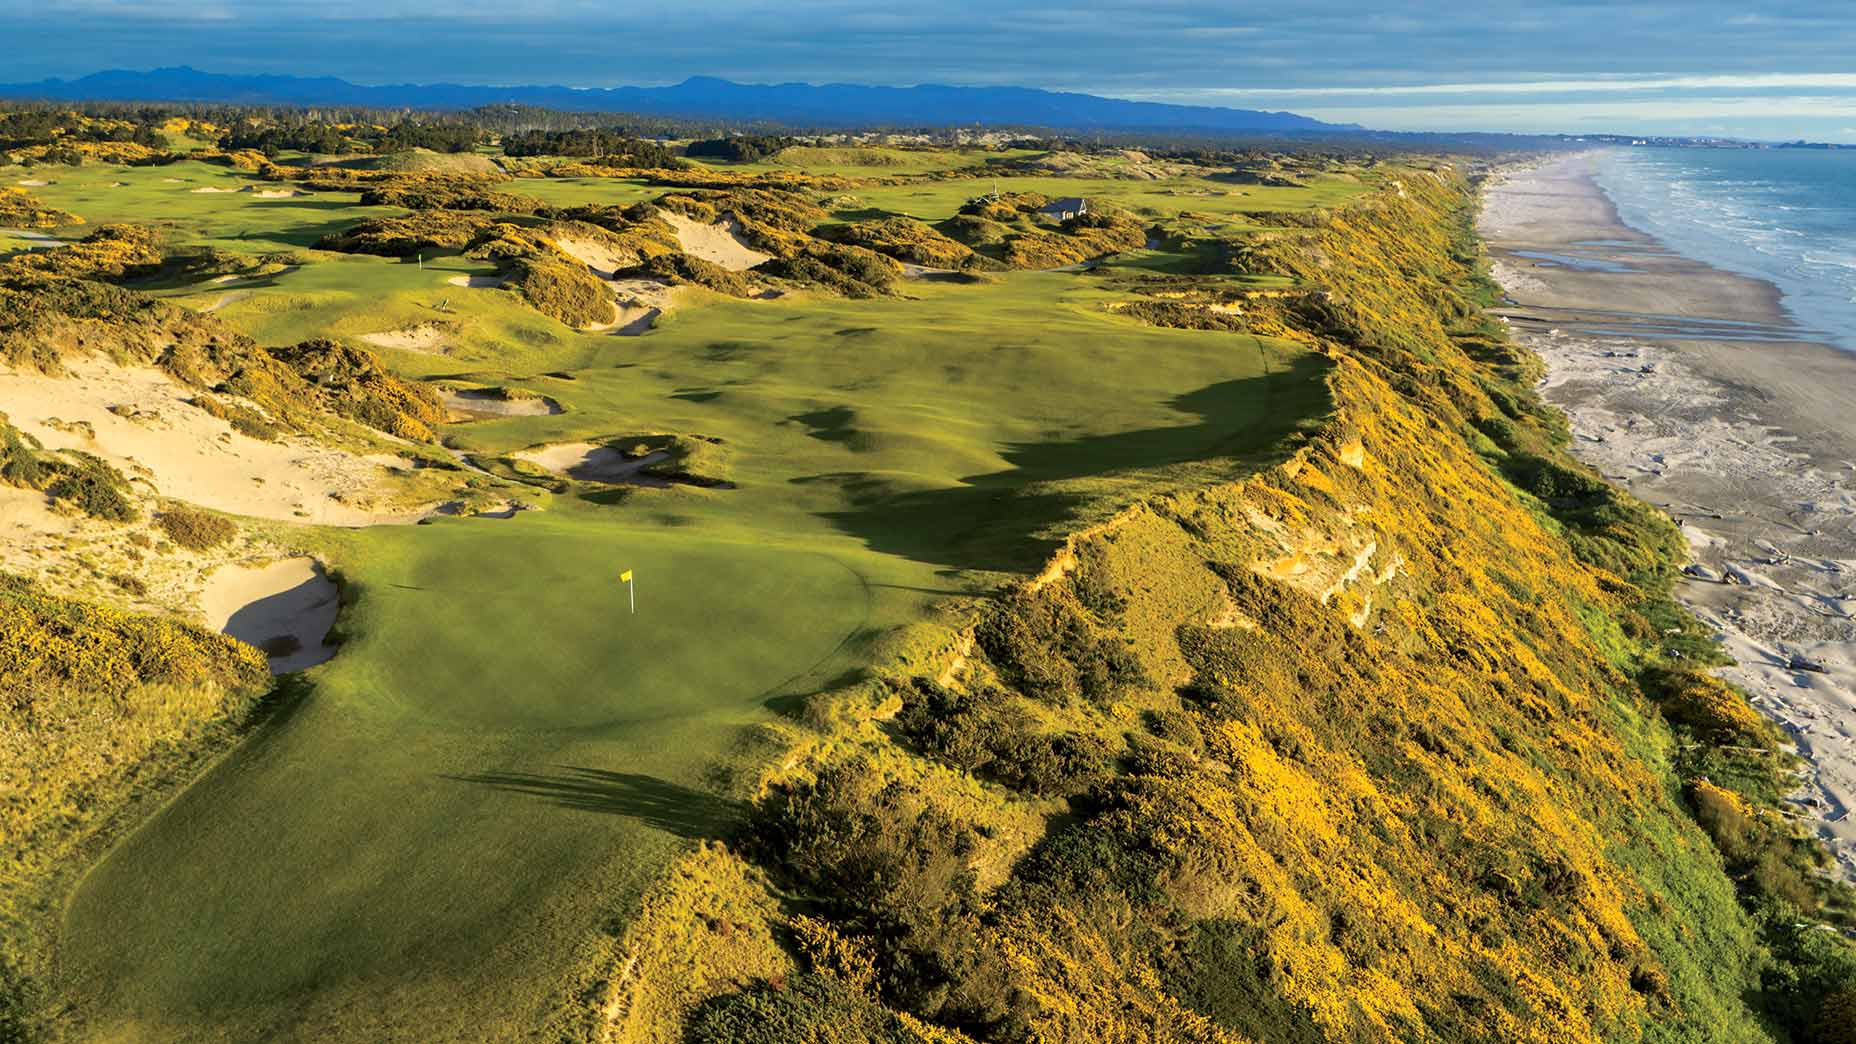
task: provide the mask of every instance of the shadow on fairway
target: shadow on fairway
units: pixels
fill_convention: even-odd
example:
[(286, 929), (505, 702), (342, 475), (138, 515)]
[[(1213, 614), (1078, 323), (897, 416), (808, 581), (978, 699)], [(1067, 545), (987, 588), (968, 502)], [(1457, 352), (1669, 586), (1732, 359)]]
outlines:
[[(1290, 367), (1260, 376), (1214, 384), (1171, 400), (1169, 407), (1201, 417), (1200, 423), (1013, 446), (1003, 452), (1011, 468), (964, 478), (962, 485), (937, 489), (897, 489), (887, 477), (863, 471), (797, 477), (793, 482), (836, 484), (854, 507), (824, 516), (877, 550), (944, 567), (1021, 572), (1034, 569), (1056, 549), (1059, 534), (1083, 507), (1111, 495), (1117, 474), (1198, 462), (1229, 461), (1228, 478), (1235, 480), (1277, 459), (1284, 439), (1306, 420), (1322, 416), (1330, 407), (1320, 378), (1329, 364), (1313, 354), (1297, 358)], [(792, 418), (811, 427), (814, 439), (855, 442), (854, 411), (838, 407)], [(1104, 485), (1089, 489), (1076, 480), (1106, 479)]]
[(503, 791), (546, 799), (561, 807), (633, 818), (686, 839), (722, 838), (744, 821), (746, 804), (642, 774), (569, 766), (556, 774), (505, 772), (443, 777), (451, 780), (485, 786)]

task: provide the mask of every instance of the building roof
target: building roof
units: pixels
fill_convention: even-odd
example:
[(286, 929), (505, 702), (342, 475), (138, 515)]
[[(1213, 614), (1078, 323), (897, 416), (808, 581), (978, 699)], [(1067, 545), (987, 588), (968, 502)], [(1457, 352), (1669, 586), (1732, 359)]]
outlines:
[(1055, 199), (1041, 209), (1041, 213), (1079, 212), (1086, 210), (1086, 200), (1082, 197), (1066, 197)]

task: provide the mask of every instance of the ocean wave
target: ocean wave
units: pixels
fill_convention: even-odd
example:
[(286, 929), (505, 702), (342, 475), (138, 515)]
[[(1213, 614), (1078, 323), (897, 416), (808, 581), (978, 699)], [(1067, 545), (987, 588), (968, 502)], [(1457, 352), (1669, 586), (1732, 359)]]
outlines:
[[(1785, 305), (1802, 325), (1815, 329), (1856, 331), (1856, 255), (1848, 247), (1856, 237), (1856, 203), (1842, 187), (1856, 180), (1856, 154), (1825, 157), (1778, 150), (1644, 150), (1613, 151), (1600, 165), (1599, 180), (1627, 224), (1653, 235), (1679, 254), (1774, 283), (1784, 295)], [(1856, 335), (1842, 337), (1843, 346), (1856, 349)]]

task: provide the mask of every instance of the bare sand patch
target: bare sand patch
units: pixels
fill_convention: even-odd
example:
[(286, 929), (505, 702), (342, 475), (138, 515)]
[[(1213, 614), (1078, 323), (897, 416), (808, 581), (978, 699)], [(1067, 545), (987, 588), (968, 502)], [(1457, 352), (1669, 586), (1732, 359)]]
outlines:
[(609, 280), (608, 285), (617, 299), (617, 313), (614, 320), (602, 328), (613, 334), (621, 336), (637, 336), (654, 330), (657, 319), (678, 304), (679, 288), (654, 279)]
[(535, 464), (553, 473), (580, 481), (665, 487), (672, 485), (667, 480), (642, 473), (645, 469), (668, 458), (668, 454), (661, 451), (631, 459), (613, 447), (585, 442), (569, 442), (536, 447), (514, 453), (515, 457)]
[(214, 312), (233, 302), (250, 295), (253, 291), (246, 289), (240, 289), (221, 294), (203, 306), (200, 310), (204, 312)]
[(413, 327), (397, 330), (372, 333), (360, 335), (359, 339), (373, 346), (434, 354), (444, 354), (444, 346), (452, 331), (446, 327), (432, 322)]
[(741, 225), (731, 213), (715, 224), (705, 224), (668, 210), (660, 210), (658, 214), (672, 226), (685, 252), (731, 271), (744, 271), (771, 259), (771, 255), (756, 250), (741, 237)]
[(336, 650), (325, 641), (339, 611), (339, 593), (318, 562), (306, 557), (294, 557), (258, 566), (228, 565), (213, 571), (201, 595), (201, 609), (211, 627), (265, 651), (274, 675), (300, 670), (329, 660)]
[(246, 436), (186, 401), (198, 393), (151, 367), (119, 367), (100, 357), (68, 361), (69, 377), (50, 377), (36, 373), (0, 371), (0, 398), (13, 425), (40, 440), (50, 450), (85, 450), (113, 464), (139, 488), (229, 513), (262, 518), (345, 526), (411, 521), (418, 513), (392, 506), (382, 462), (319, 444), (301, 435), (270, 443)]
[(615, 249), (612, 245), (595, 240), (563, 237), (552, 240), (556, 246), (565, 253), (587, 265), (595, 275), (602, 279), (611, 280), (617, 271), (632, 266), (636, 260), (632, 254)]
[(442, 404), (455, 415), (461, 415), (466, 419), (517, 416), (543, 416), (558, 415), (564, 411), (554, 399), (544, 396), (504, 398), (491, 389), (458, 389), (439, 387), (438, 392)]
[(461, 274), (447, 278), (446, 282), (450, 285), (475, 289), (492, 289), (500, 287), (507, 281), (507, 277), (499, 274), (495, 275), (465, 275)]

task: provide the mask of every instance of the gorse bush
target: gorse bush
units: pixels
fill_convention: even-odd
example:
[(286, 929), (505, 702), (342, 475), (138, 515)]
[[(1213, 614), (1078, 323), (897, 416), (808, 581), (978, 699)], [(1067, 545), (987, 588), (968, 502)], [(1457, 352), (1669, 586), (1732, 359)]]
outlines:
[[(1155, 282), (1145, 316), (1288, 338), (1327, 354), (1333, 414), (1286, 462), (1245, 480), (1158, 496), (1071, 541), (1044, 575), (984, 604), (971, 631), (974, 662), (953, 682), (886, 682), (901, 704), (884, 729), (824, 750), (802, 777), (776, 783), (757, 807), (751, 852), (845, 949), (869, 956), (874, 992), (849, 991), (827, 970), (806, 1003), (790, 1003), (771, 982), (707, 1003), (693, 1021), (765, 1011), (795, 1040), (874, 1017), (867, 996), (904, 1021), (977, 1040), (1748, 1042), (1834, 1039), (1856, 949), (1832, 930), (1793, 930), (1803, 910), (1835, 914), (1841, 893), (1805, 872), (1813, 847), (1776, 808), (1783, 768), (1770, 731), (1737, 693), (1692, 668), (1696, 631), (1667, 595), (1680, 546), (1666, 520), (1567, 457), (1564, 424), (1532, 394), (1537, 366), (1475, 312), (1464, 186), (1449, 171), (1399, 171), (1402, 188), (1235, 244), (1229, 255), (1244, 272), (1287, 279), (1295, 289), (1241, 298), (1237, 320), (1191, 321), (1192, 306), (1227, 302), (1212, 288)], [(1023, 849), (951, 810), (1035, 816), (1053, 796), (1068, 810)], [(964, 217), (1015, 228), (1031, 201), (986, 199)], [(982, 796), (947, 782), (949, 772), (1005, 785)]]

